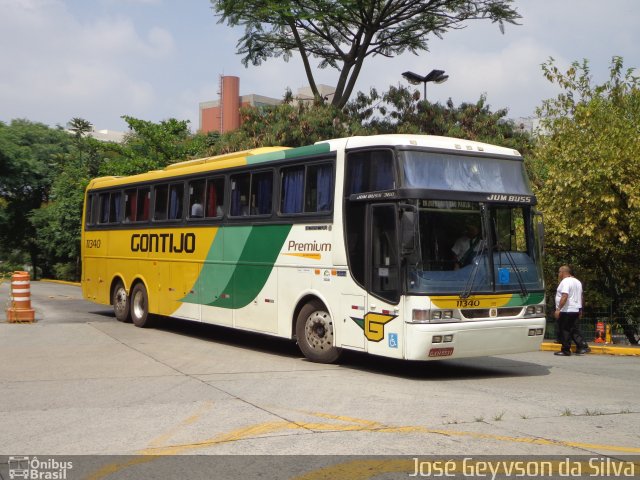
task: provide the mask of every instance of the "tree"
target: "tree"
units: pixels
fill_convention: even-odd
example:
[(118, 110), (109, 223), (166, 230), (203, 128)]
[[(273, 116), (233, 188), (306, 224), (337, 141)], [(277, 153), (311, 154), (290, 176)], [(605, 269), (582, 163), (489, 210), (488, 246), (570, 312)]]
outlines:
[(85, 135), (93, 130), (93, 126), (91, 122), (79, 117), (74, 117), (66, 124), (72, 132), (74, 132), (75, 137), (79, 139), (80, 138), (85, 136)]
[(330, 105), (319, 102), (310, 103), (306, 102), (296, 102), (289, 95), (283, 104), (259, 108), (247, 107), (241, 109), (242, 122), (239, 129), (222, 135), (209, 151), (211, 155), (265, 146), (280, 146), (297, 147), (312, 144), (317, 141), (351, 135), (364, 131), (360, 126), (360, 122), (352, 122), (348, 115), (342, 110)]
[[(588, 62), (574, 62), (564, 74), (551, 59), (542, 67), (546, 78), (564, 90), (556, 98), (545, 101), (538, 112), (547, 135), (542, 135), (535, 151), (534, 165), (538, 176), (539, 193), (548, 233), (548, 251), (559, 263), (572, 263), (580, 267), (584, 277), (589, 279), (587, 293), (591, 302), (612, 301), (614, 313), (623, 314), (628, 328), (632, 318), (640, 316), (640, 300), (638, 293), (640, 286), (640, 129), (640, 79), (633, 75), (633, 69), (624, 70), (622, 57), (613, 57), (609, 80), (600, 85), (593, 85)], [(631, 327), (625, 331), (631, 339)], [(600, 298), (596, 298), (595, 292), (601, 292)]]
[(518, 129), (513, 122), (506, 120), (507, 109), (492, 111), (483, 94), (476, 103), (464, 102), (456, 107), (450, 98), (445, 105), (420, 100), (420, 93), (401, 86), (392, 88), (380, 95), (376, 89), (371, 89), (369, 96), (360, 93), (346, 108), (353, 121), (359, 120), (369, 134), (403, 133), (439, 135), (478, 141), (509, 147), (520, 151), (524, 156), (532, 150), (532, 140), (529, 134)]
[(220, 20), (231, 26), (244, 26), (245, 33), (238, 42), (238, 53), (244, 56), (242, 61), (245, 66), (249, 64), (257, 65), (271, 57), (283, 57), (286, 61), (296, 52), (300, 54), (313, 95), (320, 98), (310, 62), (311, 57), (320, 59), (319, 68), (333, 67), (340, 72), (332, 104), (342, 108), (349, 100), (366, 57), (379, 55), (390, 57), (409, 51), (415, 54), (428, 49), (428, 38), (430, 34), (440, 37), (449, 30), (463, 28), (466, 21), (485, 18), (498, 23), (502, 32), (505, 22), (514, 24), (520, 16), (512, 6), (513, 0), (288, 0), (210, 0)]
[(172, 118), (156, 123), (138, 119), (128, 116), (123, 116), (131, 131), (126, 137), (122, 145), (113, 147), (118, 153), (111, 161), (102, 163), (101, 175), (131, 175), (155, 169), (163, 168), (172, 163), (185, 160), (203, 154), (202, 150), (205, 146), (202, 141), (193, 142), (188, 126), (189, 120), (183, 121)]
[(16, 250), (28, 253), (36, 276), (38, 272), (40, 250), (37, 239), (37, 232), (30, 220), (31, 214), (49, 200), (50, 188), (57, 171), (59, 162), (72, 148), (72, 137), (60, 128), (53, 129), (43, 124), (30, 122), (26, 120), (13, 120), (8, 126), (0, 122), (0, 207), (0, 251), (7, 252)]
[(36, 243), (43, 255), (43, 270), (53, 273), (56, 278), (66, 280), (77, 280), (80, 276), (80, 242), (82, 213), (84, 197), (84, 191), (89, 181), (88, 170), (88, 165), (78, 153), (73, 153), (66, 156), (65, 162), (61, 167), (52, 184), (49, 201), (31, 213), (30, 219), (37, 232)]

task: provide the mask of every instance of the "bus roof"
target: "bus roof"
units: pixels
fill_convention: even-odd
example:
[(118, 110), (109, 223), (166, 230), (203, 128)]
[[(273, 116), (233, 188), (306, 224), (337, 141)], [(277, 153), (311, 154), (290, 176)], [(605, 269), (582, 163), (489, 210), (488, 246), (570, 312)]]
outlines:
[(386, 135), (360, 136), (348, 137), (326, 141), (331, 145), (331, 151), (340, 148), (350, 149), (379, 146), (412, 146), (460, 151), (487, 153), (497, 155), (515, 156), (520, 157), (520, 153), (516, 150), (480, 142), (450, 137), (428, 135), (406, 134), (390, 134)]
[(112, 176), (95, 178), (88, 185), (88, 189), (104, 188), (132, 183), (145, 182), (182, 175), (194, 174), (222, 169), (311, 155), (317, 155), (341, 149), (351, 149), (367, 147), (377, 147), (412, 146), (450, 150), (464, 152), (478, 152), (498, 155), (515, 156), (520, 157), (520, 153), (515, 150), (484, 143), (455, 138), (438, 136), (407, 134), (391, 134), (387, 135), (358, 136), (341, 138), (317, 142), (313, 145), (295, 148), (278, 146), (274, 147), (263, 147), (215, 156), (196, 159), (175, 163), (168, 166), (161, 170), (155, 170), (127, 177), (118, 177)]

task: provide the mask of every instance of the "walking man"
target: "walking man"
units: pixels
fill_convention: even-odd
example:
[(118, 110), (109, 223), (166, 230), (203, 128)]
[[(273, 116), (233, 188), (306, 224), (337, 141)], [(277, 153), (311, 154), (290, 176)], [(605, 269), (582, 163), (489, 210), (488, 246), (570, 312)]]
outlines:
[(560, 332), (561, 350), (554, 355), (567, 356), (571, 356), (571, 345), (572, 339), (576, 344), (576, 354), (581, 355), (589, 352), (590, 349), (584, 340), (578, 328), (577, 323), (582, 314), (582, 308), (583, 292), (581, 282), (573, 276), (572, 270), (568, 265), (564, 265), (559, 268), (558, 276), (559, 284), (557, 288), (555, 299), (556, 309), (554, 315), (558, 323)]

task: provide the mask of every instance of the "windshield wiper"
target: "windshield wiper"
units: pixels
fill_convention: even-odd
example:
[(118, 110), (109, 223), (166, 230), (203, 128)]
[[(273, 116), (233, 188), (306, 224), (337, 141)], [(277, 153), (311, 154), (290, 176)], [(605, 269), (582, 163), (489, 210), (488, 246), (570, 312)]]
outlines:
[[(519, 285), (522, 296), (525, 298), (528, 296), (528, 291), (525, 284), (520, 272), (511, 254), (511, 251), (504, 248), (501, 242), (496, 239), (496, 249), (499, 253), (500, 257), (500, 265), (502, 264), (501, 259), (502, 252), (504, 253), (511, 267), (514, 272)], [(497, 222), (495, 218), (493, 218), (494, 231), (498, 232)]]
[(461, 294), (460, 293), (460, 298), (466, 299), (470, 296), (473, 290), (473, 286), (477, 272), (479, 268), (480, 261), (475, 261), (477, 258), (482, 256), (487, 248), (487, 242), (483, 239), (480, 251), (474, 256), (472, 262), (474, 263), (466, 282), (463, 290)]
[(528, 296), (528, 291), (525, 284), (520, 272), (509, 250), (504, 249), (500, 243), (496, 243), (496, 248), (500, 254), (504, 253), (511, 267), (514, 272), (519, 285), (522, 296), (524, 297)]

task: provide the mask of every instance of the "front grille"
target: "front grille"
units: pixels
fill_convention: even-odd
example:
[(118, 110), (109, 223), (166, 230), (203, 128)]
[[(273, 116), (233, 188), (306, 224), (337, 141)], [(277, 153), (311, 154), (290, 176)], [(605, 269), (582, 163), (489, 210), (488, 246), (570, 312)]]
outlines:
[(462, 316), (467, 319), (490, 318), (513, 317), (520, 315), (524, 307), (505, 307), (503, 308), (497, 308), (497, 315), (494, 317), (491, 316), (490, 311), (492, 309), (462, 309), (461, 312)]

